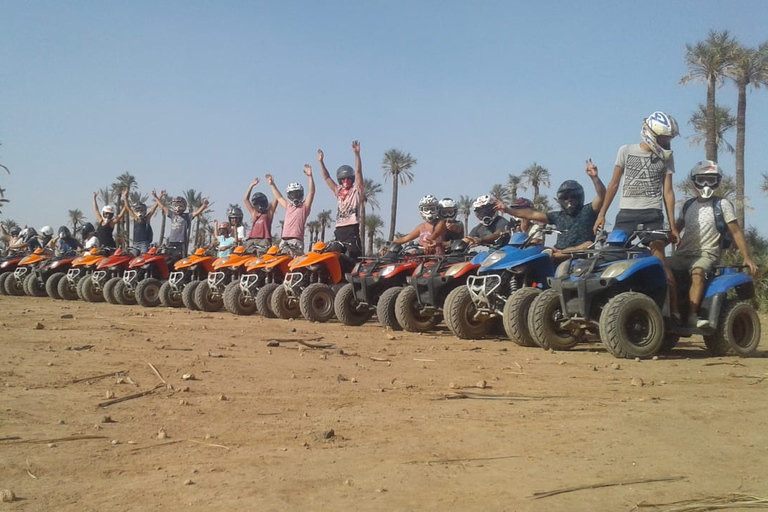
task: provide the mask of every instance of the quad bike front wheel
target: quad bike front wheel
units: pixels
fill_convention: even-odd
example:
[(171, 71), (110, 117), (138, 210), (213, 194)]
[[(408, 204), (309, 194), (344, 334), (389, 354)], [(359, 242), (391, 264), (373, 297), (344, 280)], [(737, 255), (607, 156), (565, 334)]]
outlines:
[(78, 281), (74, 282), (70, 281), (65, 275), (59, 280), (57, 289), (59, 297), (64, 300), (78, 300), (77, 289), (77, 285)]
[(130, 287), (126, 282), (121, 279), (118, 283), (116, 283), (112, 291), (112, 294), (117, 303), (123, 305), (137, 305), (136, 290)]
[(223, 307), (223, 300), (222, 296), (212, 289), (207, 281), (201, 281), (195, 290), (195, 302), (202, 311), (211, 312), (217, 312)]
[(528, 317), (531, 306), (534, 302), (541, 294), (541, 290), (533, 287), (525, 287), (517, 290), (509, 297), (505, 304), (503, 311), (503, 323), (505, 332), (508, 338), (518, 345), (525, 347), (535, 347), (540, 345), (535, 341), (531, 331)]
[(159, 293), (161, 284), (160, 280), (153, 278), (146, 278), (139, 282), (135, 288), (134, 295), (137, 303), (144, 307), (156, 307), (160, 305), (160, 300)]
[(13, 273), (7, 272), (6, 273), (0, 274), (0, 295), (7, 295), (7, 293), (5, 289), (5, 283), (8, 278)]
[(562, 327), (563, 319), (559, 293), (555, 290), (549, 289), (539, 294), (531, 304), (527, 317), (527, 321), (533, 341), (546, 350), (570, 350), (579, 343), (583, 336), (583, 331), (579, 329), (568, 329)]
[(102, 288), (102, 293), (105, 299), (108, 303), (117, 305), (120, 304), (115, 296), (114, 291), (117, 283), (122, 281), (122, 277), (112, 277), (106, 282)]
[(20, 296), (25, 295), (24, 286), (24, 282), (16, 279), (15, 275), (11, 274), (5, 281), (5, 290), (7, 295), (14, 296)]
[(354, 293), (354, 288), (351, 283), (347, 283), (339, 291), (336, 295), (334, 301), (334, 311), (336, 316), (343, 325), (356, 326), (362, 325), (368, 321), (372, 316), (373, 310), (366, 305), (361, 305), (357, 300)]
[(198, 306), (195, 301), (195, 292), (201, 281), (192, 281), (186, 285), (183, 289), (182, 294), (182, 301), (184, 306), (188, 309), (192, 311), (197, 311), (201, 309)]
[(599, 323), (599, 331), (602, 342), (609, 352), (616, 357), (625, 358), (644, 358), (651, 357), (659, 352), (662, 346), (665, 332), (664, 327), (664, 321), (660, 308), (649, 296), (636, 292), (624, 292), (610, 299), (602, 311)]
[(398, 295), (395, 302), (395, 314), (397, 322), (401, 325), (404, 330), (410, 332), (425, 332), (433, 330), (440, 319), (436, 314), (430, 313), (425, 313), (418, 300), (418, 294), (416, 289), (412, 286), (404, 286)]
[(43, 297), (47, 296), (45, 285), (45, 283), (40, 281), (35, 274), (30, 274), (26, 279), (26, 286), (28, 294), (34, 297)]
[(322, 283), (313, 283), (306, 288), (300, 296), (299, 305), (301, 313), (307, 320), (324, 323), (333, 318), (334, 318), (334, 293), (330, 286)]
[(254, 298), (243, 294), (239, 281), (233, 281), (226, 286), (223, 296), (224, 307), (231, 313), (237, 315), (252, 315), (257, 312), (257, 307)]
[(453, 332), (455, 336), (461, 339), (479, 339), (484, 337), (489, 333), (492, 326), (492, 322), (485, 318), (476, 318), (477, 310), (475, 305), (466, 286), (460, 286), (450, 292), (444, 304), (444, 316), (449, 329)]
[(277, 316), (272, 308), (271, 302), (273, 293), (282, 284), (272, 283), (268, 283), (259, 288), (255, 298), (255, 302), (258, 313), (265, 318), (277, 318)]
[(182, 297), (182, 293), (175, 290), (169, 281), (165, 281), (161, 286), (159, 292), (159, 297), (161, 305), (165, 307), (179, 308), (184, 306)]
[(397, 298), (402, 289), (401, 287), (393, 287), (384, 291), (379, 298), (376, 309), (377, 318), (380, 324), (386, 328), (389, 328), (395, 331), (399, 331), (403, 329), (396, 316), (395, 309)]
[(81, 293), (82, 297), (85, 301), (92, 302), (104, 302), (105, 300), (102, 290), (94, 281), (91, 276), (87, 276), (82, 280), (81, 289)]
[(287, 291), (283, 285), (280, 285), (272, 291), (270, 304), (272, 310), (278, 318), (286, 319), (299, 318), (302, 314), (300, 307), (299, 302), (289, 296)]
[(760, 320), (755, 310), (748, 301), (726, 301), (720, 313), (717, 328), (713, 335), (704, 336), (704, 342), (709, 352), (715, 356), (723, 356), (733, 354), (744, 357), (752, 356), (757, 349), (760, 342), (761, 332)]
[(59, 295), (58, 288), (59, 282), (65, 277), (65, 273), (58, 272), (49, 276), (49, 277), (46, 281), (45, 286), (46, 292), (49, 297), (59, 300), (63, 298)]

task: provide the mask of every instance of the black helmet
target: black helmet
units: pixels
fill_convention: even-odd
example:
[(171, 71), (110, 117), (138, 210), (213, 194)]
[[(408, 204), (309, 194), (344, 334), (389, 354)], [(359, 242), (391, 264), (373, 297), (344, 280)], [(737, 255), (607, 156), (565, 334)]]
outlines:
[[(255, 192), (251, 197), (251, 203), (254, 208), (260, 213), (266, 213), (269, 209), (269, 201), (266, 195), (260, 192)], [(242, 212), (241, 217), (242, 219)]]
[(181, 196), (175, 196), (172, 201), (172, 209), (176, 214), (180, 214), (184, 213), (187, 207), (187, 202), (185, 198)]
[(26, 227), (20, 234), (24, 242), (27, 243), (29, 242), (36, 237), (37, 237), (37, 231), (32, 227)]
[[(557, 202), (568, 215), (574, 215), (581, 210), (584, 203), (584, 190), (581, 184), (574, 180), (567, 180), (561, 184), (557, 192)], [(576, 202), (566, 203), (566, 199), (575, 199)]]
[(237, 224), (241, 224), (243, 217), (243, 212), (241, 208), (237, 206), (230, 208), (227, 212), (227, 216), (232, 224), (232, 219), (236, 219)]
[(15, 226), (11, 228), (10, 233), (11, 236), (16, 237), (21, 233), (21, 228), (17, 226)]
[(87, 222), (82, 226), (80, 231), (84, 239), (90, 234), (95, 232), (95, 228), (93, 224), (89, 222)]
[(69, 238), (71, 237), (71, 233), (67, 226), (60, 226), (58, 230), (58, 237), (61, 238)]
[(145, 203), (140, 202), (135, 204), (134, 204), (132, 208), (135, 213), (139, 218), (143, 218), (146, 216), (147, 212), (147, 207)]
[(348, 178), (352, 179), (354, 184), (355, 178), (355, 171), (351, 166), (347, 165), (341, 165), (337, 170), (337, 181), (340, 185), (343, 179)]

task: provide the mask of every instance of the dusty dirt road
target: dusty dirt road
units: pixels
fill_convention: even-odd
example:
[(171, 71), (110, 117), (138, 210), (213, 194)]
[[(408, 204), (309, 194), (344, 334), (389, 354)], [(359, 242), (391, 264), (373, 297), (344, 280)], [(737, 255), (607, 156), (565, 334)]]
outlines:
[[(0, 504), (0, 510), (38, 511), (355, 510), (536, 510), (630, 510), (641, 502), (658, 503), (738, 491), (768, 496), (768, 343), (763, 340), (758, 358), (708, 358), (700, 339), (685, 341), (670, 356), (640, 362), (614, 359), (597, 345), (557, 354), (492, 340), (464, 342), (442, 332), (432, 335), (388, 334), (374, 322), (360, 328), (229, 315), (18, 297), (0, 297), (0, 489), (12, 489), (17, 500)], [(533, 500), (534, 493), (576, 486), (671, 477), (683, 479), (586, 489)], [(443, 399), (460, 392), (508, 397), (501, 399)], [(98, 404), (156, 388), (151, 394), (102, 407)], [(331, 349), (309, 348), (291, 340), (315, 340), (309, 343), (332, 344)], [(150, 362), (171, 387), (164, 386)]]

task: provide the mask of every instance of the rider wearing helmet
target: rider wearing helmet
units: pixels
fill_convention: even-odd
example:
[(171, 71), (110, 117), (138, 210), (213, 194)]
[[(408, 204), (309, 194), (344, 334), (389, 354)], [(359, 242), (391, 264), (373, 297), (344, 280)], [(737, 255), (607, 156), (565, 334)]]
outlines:
[(6, 231), (4, 226), (0, 222), (0, 236), (6, 243), (9, 251), (11, 251), (13, 246), (17, 245), (19, 241), (19, 237), (22, 229), (18, 226), (13, 226), (10, 230), (10, 232)]
[(140, 202), (131, 205), (129, 198), (129, 193), (127, 187), (124, 192), (124, 202), (128, 213), (134, 222), (133, 227), (133, 242), (132, 246), (140, 255), (148, 252), (153, 239), (153, 231), (150, 222), (158, 206), (156, 202), (148, 212), (146, 203)]
[(93, 248), (100, 248), (99, 241), (96, 235), (96, 230), (92, 223), (88, 222), (82, 226), (80, 230), (82, 239), (82, 244), (85, 251), (88, 251)]
[(260, 182), (259, 178), (255, 178), (248, 187), (244, 199), (246, 206), (251, 214), (252, 218), (252, 226), (247, 238), (245, 245), (245, 252), (252, 254), (262, 254), (267, 251), (272, 244), (271, 230), (273, 217), (278, 203), (276, 199), (270, 203), (266, 195), (261, 192), (256, 192), (251, 195), (251, 191)]
[(40, 230), (38, 238), (39, 246), (45, 249), (52, 249), (53, 233), (53, 228), (48, 225), (44, 225)]
[(470, 231), (469, 236), (465, 237), (465, 241), (471, 245), (502, 246), (509, 242), (511, 225), (509, 220), (499, 215), (496, 207), (497, 203), (496, 199), (489, 195), (481, 195), (474, 202), (472, 206), (473, 211), (480, 223)]
[(224, 221), (218, 225), (218, 221), (214, 221), (214, 230), (217, 236), (217, 237), (213, 244), (217, 247), (217, 257), (222, 257), (229, 256), (232, 252), (233, 247), (236, 242), (235, 238), (232, 234), (231, 227), (228, 222)]
[(315, 186), (311, 167), (305, 163), (304, 172), (308, 180), (308, 193), (305, 200), (303, 186), (298, 183), (290, 183), (286, 189), (287, 200), (281, 194), (275, 184), (272, 174), (266, 174), (266, 179), (276, 200), (286, 211), (281, 238), (281, 250), (286, 250), (296, 257), (304, 253), (304, 242), (306, 222), (310, 214), (315, 192)]
[(464, 227), (463, 223), (457, 220), (458, 212), (458, 208), (455, 202), (452, 198), (442, 198), (438, 204), (438, 213), (441, 219), (445, 221), (446, 225), (445, 241), (447, 245), (454, 240), (460, 240), (464, 238)]
[[(687, 322), (690, 327), (704, 328), (709, 326), (709, 320), (698, 318), (698, 309), (702, 301), (706, 274), (710, 272), (719, 260), (722, 248), (722, 242), (726, 235), (725, 228), (733, 236), (733, 240), (743, 257), (743, 264), (749, 268), (752, 275), (756, 273), (757, 268), (750, 256), (743, 232), (736, 217), (733, 204), (725, 198), (713, 196), (723, 177), (718, 164), (710, 160), (704, 160), (694, 165), (690, 172), (689, 177), (698, 193), (697, 197), (686, 202), (676, 222), (676, 228), (682, 232), (681, 241), (673, 256), (668, 257), (668, 264), (675, 271), (690, 273), (691, 279), (691, 287), (689, 293), (689, 314)], [(718, 209), (726, 226), (718, 227), (716, 213)], [(670, 286), (669, 295), (676, 294), (676, 287)]]
[(96, 229), (96, 235), (99, 240), (99, 244), (100, 248), (109, 249), (113, 249), (117, 247), (113, 234), (114, 228), (122, 219), (126, 212), (126, 205), (124, 204), (122, 209), (119, 214), (115, 217), (115, 208), (111, 205), (106, 204), (99, 210), (97, 199), (98, 192), (94, 192), (93, 199), (93, 205), (95, 216), (98, 222)]
[(231, 233), (235, 240), (239, 244), (245, 240), (245, 229), (243, 225), (243, 212), (239, 205), (234, 205), (227, 210), (227, 216)]
[[(671, 232), (669, 238), (672, 243), (677, 244), (680, 240), (679, 233), (674, 224), (675, 197), (672, 178), (675, 168), (671, 142), (679, 133), (678, 124), (672, 116), (657, 110), (644, 120), (641, 127), (641, 143), (626, 145), (619, 147), (612, 178), (607, 188), (606, 197), (593, 228), (594, 232), (605, 225), (605, 217), (621, 184), (620, 209), (615, 221), (614, 230), (621, 230), (631, 236), (641, 224), (648, 230), (664, 229), (664, 210), (669, 221)], [(665, 261), (666, 236), (652, 235), (645, 240), (653, 255), (657, 257), (664, 263), (669, 284), (674, 282), (674, 276)], [(679, 320), (677, 297), (670, 295), (670, 314)]]
[(410, 233), (402, 237), (393, 240), (393, 243), (402, 244), (418, 238), (419, 244), (424, 250), (424, 254), (444, 254), (445, 225), (445, 221), (440, 218), (439, 211), (439, 201), (434, 195), (425, 195), (419, 202), (418, 206), (420, 215), (424, 221)]
[(187, 253), (189, 241), (189, 236), (192, 220), (198, 216), (206, 210), (210, 204), (208, 198), (203, 198), (201, 206), (195, 211), (190, 214), (186, 212), (187, 206), (187, 202), (183, 197), (179, 196), (174, 197), (171, 203), (171, 208), (165, 205), (162, 200), (167, 194), (163, 189), (159, 197), (154, 189), (151, 193), (155, 199), (156, 204), (171, 221), (170, 231), (167, 239), (171, 257), (174, 260), (184, 257)]
[(562, 252), (585, 248), (593, 243), (595, 237), (592, 227), (605, 198), (606, 189), (599, 177), (597, 167), (588, 158), (585, 171), (587, 175), (592, 181), (597, 195), (590, 203), (585, 203), (585, 194), (582, 185), (574, 180), (567, 180), (560, 185), (557, 192), (557, 201), (562, 210), (552, 211), (546, 213), (535, 210), (531, 202), (515, 204), (510, 207), (499, 204), (499, 209), (523, 219), (544, 224), (554, 224), (558, 230), (563, 231), (558, 236), (555, 244), (552, 257), (554, 262), (559, 262), (569, 258), (569, 254)]
[(56, 257), (73, 255), (76, 251), (82, 247), (79, 241), (75, 238), (71, 236), (71, 233), (67, 226), (60, 226), (57, 233), (57, 236), (51, 240), (50, 244), (54, 249)]
[(319, 148), (317, 153), (322, 175), (337, 200), (336, 228), (334, 234), (335, 239), (345, 244), (348, 256), (354, 260), (363, 254), (360, 232), (361, 209), (365, 200), (361, 158), (359, 141), (355, 140), (352, 143), (352, 149), (355, 155), (355, 169), (347, 165), (343, 165), (337, 169), (337, 183), (332, 179), (324, 163), (324, 153)]

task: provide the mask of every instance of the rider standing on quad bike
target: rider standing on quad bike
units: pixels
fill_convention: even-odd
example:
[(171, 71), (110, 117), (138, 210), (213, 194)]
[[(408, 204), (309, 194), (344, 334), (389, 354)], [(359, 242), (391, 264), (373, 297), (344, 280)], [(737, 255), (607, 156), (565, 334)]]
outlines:
[[(656, 111), (643, 121), (641, 129), (641, 140), (639, 144), (624, 145), (619, 148), (612, 177), (607, 189), (605, 200), (592, 229), (596, 234), (598, 229), (605, 226), (605, 218), (607, 213), (623, 179), (620, 201), (620, 209), (615, 221), (614, 230), (622, 230), (630, 237), (642, 224), (644, 230), (659, 230), (664, 228), (664, 209), (671, 229), (669, 240), (676, 245), (680, 242), (679, 232), (675, 226), (675, 198), (672, 176), (675, 170), (671, 140), (679, 134), (678, 123), (672, 116), (660, 111)], [(646, 240), (653, 255), (659, 258), (664, 265), (669, 285), (674, 287), (674, 277), (665, 257), (665, 247), (667, 240), (657, 235)], [(670, 310), (673, 320), (680, 322), (677, 298), (675, 294), (670, 294)]]
[(425, 195), (419, 202), (419, 212), (424, 221), (410, 233), (392, 241), (401, 245), (418, 238), (419, 244), (424, 250), (424, 254), (435, 255), (440, 255), (444, 254), (444, 243), (446, 225), (445, 221), (440, 219), (438, 211), (438, 201), (436, 197), (431, 195)]
[(471, 230), (469, 235), (463, 240), (472, 246), (478, 245), (499, 247), (507, 244), (510, 238), (510, 234), (511, 222), (500, 215), (496, 208), (497, 202), (491, 195), (481, 195), (475, 201), (472, 206), (473, 211), (480, 222), (480, 223)]
[(188, 245), (192, 219), (200, 215), (209, 205), (209, 201), (207, 197), (203, 199), (201, 206), (193, 213), (186, 213), (187, 205), (187, 200), (180, 196), (173, 197), (171, 209), (170, 209), (162, 203), (162, 198), (166, 195), (166, 191), (162, 190), (159, 197), (153, 189), (152, 194), (155, 199), (156, 204), (171, 221), (171, 225), (168, 239), (169, 255), (173, 261), (183, 258), (187, 253)]
[(272, 244), (271, 230), (273, 217), (278, 203), (276, 199), (270, 203), (266, 195), (260, 192), (256, 192), (251, 196), (251, 192), (256, 185), (261, 181), (256, 177), (247, 190), (244, 199), (246, 205), (252, 216), (252, 226), (245, 244), (245, 252), (251, 254), (262, 254), (266, 252)]
[(124, 204), (123, 208), (119, 214), (115, 218), (115, 208), (111, 205), (106, 204), (99, 210), (97, 199), (98, 192), (94, 192), (93, 197), (93, 206), (95, 215), (98, 222), (96, 229), (96, 235), (99, 240), (100, 248), (113, 249), (117, 247), (113, 234), (114, 228), (122, 219), (126, 212), (126, 205)]
[(217, 257), (219, 258), (229, 256), (232, 252), (233, 247), (235, 244), (235, 239), (230, 230), (230, 224), (225, 221), (218, 225), (218, 221), (214, 221), (214, 230), (217, 234), (217, 238), (214, 242), (214, 244), (217, 249)]
[(275, 199), (286, 211), (281, 240), (280, 249), (284, 252), (290, 252), (294, 257), (304, 254), (304, 241), (306, 222), (310, 214), (315, 192), (315, 186), (310, 165), (304, 164), (304, 173), (308, 179), (308, 193), (305, 200), (303, 186), (295, 182), (288, 185), (286, 189), (287, 201), (281, 194), (279, 190), (275, 185), (272, 174), (266, 174), (266, 179), (271, 188)]
[(128, 213), (134, 221), (133, 230), (133, 241), (132, 246), (135, 250), (132, 252), (136, 255), (144, 254), (148, 252), (153, 239), (153, 231), (150, 222), (158, 206), (157, 202), (148, 212), (146, 204), (140, 202), (131, 206), (129, 202), (129, 195), (127, 187), (124, 192), (124, 201), (125, 207)]
[[(743, 264), (750, 268), (750, 275), (756, 275), (757, 267), (750, 256), (744, 235), (736, 217), (732, 203), (725, 198), (712, 196), (719, 186), (722, 176), (719, 166), (710, 159), (696, 163), (690, 172), (690, 177), (699, 196), (686, 202), (676, 223), (676, 229), (683, 232), (680, 243), (674, 255), (668, 257), (668, 263), (672, 270), (690, 273), (691, 283), (689, 294), (689, 313), (687, 325), (701, 329), (709, 326), (709, 320), (699, 318), (698, 313), (704, 291), (706, 274), (710, 273), (719, 260), (727, 230), (733, 236), (733, 241), (743, 256)], [(719, 206), (725, 226), (719, 226), (715, 210)], [(676, 289), (670, 285), (670, 295), (676, 294)]]
[(531, 206), (522, 208), (517, 204), (506, 208), (500, 201), (496, 207), (500, 210), (523, 219), (535, 222), (554, 224), (559, 231), (563, 231), (557, 238), (552, 254), (553, 262), (558, 263), (570, 257), (565, 251), (569, 251), (586, 248), (593, 243), (595, 236), (591, 229), (604, 202), (606, 189), (599, 177), (597, 168), (589, 158), (586, 162), (586, 173), (592, 181), (597, 195), (590, 203), (584, 204), (584, 190), (581, 184), (573, 180), (568, 180), (562, 183), (557, 192), (557, 202), (561, 207), (561, 211), (553, 211), (545, 213), (534, 210)]
[(336, 228), (334, 232), (335, 239), (345, 245), (347, 256), (354, 261), (362, 255), (362, 243), (360, 237), (360, 211), (365, 197), (359, 141), (353, 140), (352, 147), (355, 156), (356, 170), (347, 165), (340, 166), (337, 170), (337, 183), (332, 180), (324, 163), (324, 152), (319, 148), (317, 153), (322, 175), (337, 200)]

